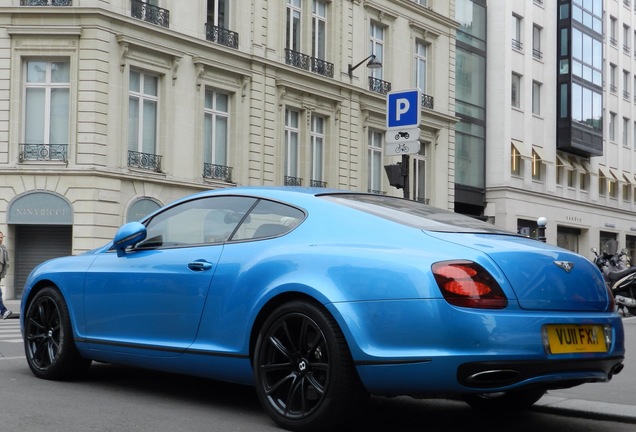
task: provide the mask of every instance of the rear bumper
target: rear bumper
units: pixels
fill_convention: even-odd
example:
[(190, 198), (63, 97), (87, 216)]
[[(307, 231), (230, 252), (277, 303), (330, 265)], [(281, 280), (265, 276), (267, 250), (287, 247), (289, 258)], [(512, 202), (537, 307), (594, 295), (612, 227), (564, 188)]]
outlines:
[[(481, 389), (498, 388), (511, 386), (540, 377), (545, 377), (549, 376), (556, 377), (565, 373), (572, 378), (562, 383), (557, 379), (551, 387), (547, 382), (547, 388), (558, 388), (569, 387), (587, 382), (603, 382), (608, 381), (623, 368), (623, 355), (609, 358), (584, 360), (579, 359), (575, 360), (519, 361), (493, 361), (464, 363), (457, 368), (457, 380), (460, 385), (470, 388)], [(582, 373), (586, 376), (574, 377)]]

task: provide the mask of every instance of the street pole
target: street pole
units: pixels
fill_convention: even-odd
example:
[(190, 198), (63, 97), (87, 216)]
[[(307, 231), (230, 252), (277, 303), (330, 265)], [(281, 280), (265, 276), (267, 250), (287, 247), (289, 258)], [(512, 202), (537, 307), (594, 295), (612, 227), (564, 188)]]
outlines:
[(410, 199), (409, 176), (409, 156), (406, 154), (402, 154), (402, 161), (401, 165), (402, 175), (404, 180), (403, 193), (403, 197), (406, 199)]

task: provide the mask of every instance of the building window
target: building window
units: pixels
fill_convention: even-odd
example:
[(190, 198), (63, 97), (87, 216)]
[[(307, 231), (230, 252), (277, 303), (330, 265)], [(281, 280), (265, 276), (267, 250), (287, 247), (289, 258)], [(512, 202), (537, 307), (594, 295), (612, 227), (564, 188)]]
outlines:
[(428, 204), (430, 200), (427, 198), (426, 185), (426, 148), (425, 144), (420, 144), (420, 151), (415, 155), (413, 155), (414, 183), (414, 194), (415, 200)]
[(542, 59), (542, 49), (541, 38), (542, 28), (534, 24), (533, 29), (533, 57), (537, 59)]
[(574, 75), (602, 87), (603, 81), (603, 46), (602, 41), (597, 39), (590, 35), (583, 32), (576, 28), (572, 28), (572, 72)]
[(532, 179), (535, 180), (541, 180), (542, 176), (542, 166), (543, 162), (537, 152), (533, 150), (532, 153)]
[(630, 183), (623, 183), (622, 188), (622, 197), (625, 202), (631, 202), (632, 186)]
[(631, 55), (630, 43), (631, 41), (631, 32), (632, 34), (630, 27), (624, 24), (623, 29), (623, 50), (625, 54)]
[(599, 172), (598, 180), (599, 184), (598, 183), (599, 191), (599, 196), (606, 196), (607, 192), (607, 188), (608, 180), (606, 176), (601, 172)]
[(589, 187), (589, 173), (585, 172), (581, 172), (580, 174), (579, 172), (579, 189), (582, 191), (587, 191)]
[(616, 114), (614, 113), (610, 113), (609, 122), (608, 133), (609, 137), (608, 137), (611, 142), (615, 142), (616, 122)]
[(617, 19), (611, 15), (610, 20), (610, 26), (609, 33), (610, 41), (611, 45), (616, 46), (617, 44)]
[(521, 167), (522, 161), (521, 154), (515, 146), (513, 143), (511, 146), (511, 174), (515, 175), (516, 176), (521, 176)]
[(580, 85), (576, 83), (572, 83), (572, 103), (571, 101), (572, 120), (590, 127), (597, 130), (602, 130), (603, 111), (602, 106), (602, 94), (594, 90)]
[[(36, 145), (38, 148), (27, 150), (25, 154), (38, 154), (37, 159), (51, 159), (52, 154), (62, 151), (59, 145), (67, 146), (69, 142), (69, 118), (70, 64), (68, 60), (33, 60), (25, 62), (25, 93), (24, 130), (24, 140), (26, 146)], [(47, 156), (42, 158), (43, 153)]]
[[(370, 54), (374, 54), (379, 62), (383, 63), (384, 39), (384, 28), (380, 24), (372, 22), (370, 29), (370, 42), (369, 48)], [(371, 77), (381, 80), (384, 78), (382, 72), (384, 68), (375, 68), (371, 70)]]
[(285, 171), (285, 184), (290, 185), (301, 186), (301, 180), (299, 177), (299, 151), (300, 129), (300, 112), (292, 109), (286, 108), (285, 113), (285, 157), (284, 167)]
[(541, 114), (541, 90), (542, 84), (533, 80), (532, 95), (532, 113), (537, 116)]
[(324, 0), (314, 0), (312, 7), (312, 57), (317, 58), (322, 60), (326, 59), (326, 4)]
[(515, 108), (521, 108), (521, 76), (515, 73), (512, 73), (511, 92), (511, 106)]
[(610, 63), (609, 78), (610, 92), (615, 93), (617, 92), (616, 77), (616, 69), (617, 69), (616, 65)]
[(427, 93), (427, 54), (428, 52), (427, 45), (421, 41), (418, 40), (416, 43), (415, 60), (415, 68), (416, 86), (423, 94)]
[(311, 149), (311, 171), (310, 176), (311, 186), (325, 187), (323, 170), (324, 162), (325, 129), (325, 118), (321, 116), (312, 115), (311, 122), (311, 141), (310, 145)]
[(513, 14), (512, 17), (512, 47), (517, 50), (522, 50), (523, 46), (521, 37), (522, 33), (522, 19), (520, 16)]
[(218, 27), (225, 28), (225, 29), (229, 28), (227, 0), (207, 0), (207, 23)]
[(625, 117), (623, 117), (622, 136), (622, 142), (623, 146), (628, 147), (629, 145), (629, 125), (630, 119)]
[(623, 98), (627, 100), (631, 99), (630, 98), (630, 91), (629, 84), (630, 86), (631, 75), (629, 71), (625, 70), (623, 70)]
[(287, 0), (286, 30), (286, 48), (299, 52), (301, 51), (301, 30), (300, 26), (301, 22), (301, 0)]
[(222, 166), (228, 166), (228, 138), (229, 116), (229, 99), (228, 95), (209, 89), (205, 93), (204, 118), (204, 162)]
[(613, 179), (608, 179), (607, 184), (609, 197), (612, 198), (616, 199), (618, 196), (618, 184), (617, 180)]
[(368, 192), (381, 193), (382, 189), (383, 149), (382, 144), (384, 140), (384, 134), (376, 130), (369, 128), (368, 145)]
[(131, 151), (149, 154), (156, 154), (158, 117), (158, 103), (159, 99), (158, 90), (159, 77), (135, 70), (130, 71), (129, 93), (128, 148)]

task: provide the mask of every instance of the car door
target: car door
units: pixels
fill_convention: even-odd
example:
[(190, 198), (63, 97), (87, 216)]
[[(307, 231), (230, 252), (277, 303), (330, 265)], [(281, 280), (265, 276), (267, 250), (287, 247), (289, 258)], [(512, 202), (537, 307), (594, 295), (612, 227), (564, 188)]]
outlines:
[(198, 331), (201, 315), (224, 243), (256, 200), (248, 197), (222, 197), (201, 198), (184, 202), (160, 212), (145, 223), (147, 230), (147, 238), (121, 256), (110, 250), (97, 257), (86, 275), (84, 296), (87, 340), (92, 348), (160, 356), (180, 355), (193, 341)]

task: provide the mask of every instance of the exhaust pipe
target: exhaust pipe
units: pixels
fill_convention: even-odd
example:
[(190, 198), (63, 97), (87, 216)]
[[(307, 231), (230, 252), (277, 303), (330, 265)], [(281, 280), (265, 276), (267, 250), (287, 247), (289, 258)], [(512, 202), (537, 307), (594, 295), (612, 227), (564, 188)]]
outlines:
[(520, 371), (509, 369), (498, 369), (496, 370), (489, 370), (478, 372), (466, 377), (467, 382), (474, 385), (506, 385), (515, 382), (521, 375)]

